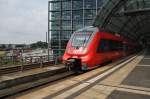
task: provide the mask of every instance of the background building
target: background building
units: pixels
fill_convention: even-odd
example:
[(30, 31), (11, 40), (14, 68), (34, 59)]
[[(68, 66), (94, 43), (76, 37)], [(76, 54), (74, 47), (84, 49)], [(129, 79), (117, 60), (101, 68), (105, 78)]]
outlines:
[(25, 49), (30, 48), (30, 45), (24, 44), (0, 44), (0, 49), (6, 50), (7, 48), (7, 50), (10, 49), (10, 50), (13, 49)]
[(54, 53), (61, 55), (64, 51), (66, 47), (66, 45), (72, 33), (76, 30), (83, 27), (92, 25), (92, 23), (103, 3), (104, 0), (51, 0), (49, 3), (49, 31), (51, 34), (51, 47), (54, 51)]

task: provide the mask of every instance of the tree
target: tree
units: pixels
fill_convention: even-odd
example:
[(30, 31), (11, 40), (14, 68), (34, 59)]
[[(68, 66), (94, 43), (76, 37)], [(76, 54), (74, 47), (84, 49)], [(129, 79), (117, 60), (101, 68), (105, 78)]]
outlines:
[(1, 48), (5, 49), (6, 48), (5, 44), (2, 44)]
[(38, 48), (47, 48), (47, 44), (48, 45), (46, 42), (38, 41), (38, 42), (30, 44), (31, 48), (35, 49)]

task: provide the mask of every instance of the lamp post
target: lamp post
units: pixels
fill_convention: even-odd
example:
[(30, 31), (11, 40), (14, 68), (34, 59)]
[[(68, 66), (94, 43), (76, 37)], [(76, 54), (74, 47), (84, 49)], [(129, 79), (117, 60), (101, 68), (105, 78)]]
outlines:
[(49, 10), (50, 6), (50, 1), (48, 1), (48, 35), (47, 33), (48, 39), (48, 63), (50, 60), (49, 55), (50, 55), (49, 51), (50, 53), (50, 46), (51, 48), (50, 43), (50, 34), (49, 30), (50, 32), (49, 28), (50, 24), (49, 22), (50, 18), (50, 14)]
[(48, 43), (48, 33), (46, 31), (46, 43)]

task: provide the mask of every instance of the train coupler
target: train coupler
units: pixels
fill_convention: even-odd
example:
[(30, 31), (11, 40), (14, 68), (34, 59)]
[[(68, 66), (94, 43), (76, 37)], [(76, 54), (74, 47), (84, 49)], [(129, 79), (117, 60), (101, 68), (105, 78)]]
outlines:
[(73, 71), (76, 72), (81, 71), (81, 59), (68, 59), (66, 65), (69, 71)]

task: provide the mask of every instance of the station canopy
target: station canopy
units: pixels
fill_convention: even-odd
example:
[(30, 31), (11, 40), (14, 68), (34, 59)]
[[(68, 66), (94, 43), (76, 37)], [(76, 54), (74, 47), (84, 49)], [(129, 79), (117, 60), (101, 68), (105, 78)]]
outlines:
[(116, 34), (119, 34), (127, 38), (131, 39), (135, 41), (139, 41), (140, 39), (144, 39), (148, 40), (149, 37), (150, 39), (150, 0), (104, 0), (105, 3), (104, 4), (98, 13), (93, 23), (93, 26), (95, 26), (99, 28), (100, 30), (104, 30), (104, 31)]

